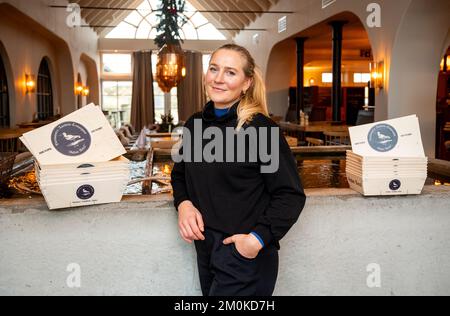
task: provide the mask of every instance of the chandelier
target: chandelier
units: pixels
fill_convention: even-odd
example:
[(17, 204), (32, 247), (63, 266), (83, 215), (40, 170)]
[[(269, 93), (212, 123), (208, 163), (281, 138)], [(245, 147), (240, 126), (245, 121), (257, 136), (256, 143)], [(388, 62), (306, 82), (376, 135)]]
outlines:
[(180, 25), (183, 26), (187, 21), (186, 17), (183, 15), (185, 3), (185, 0), (162, 0), (161, 8), (158, 16), (160, 23), (157, 27), (158, 34), (154, 41), (159, 49), (156, 70), (156, 79), (159, 86), (164, 93), (169, 93), (172, 88), (177, 86), (182, 79), (186, 76), (185, 57), (180, 42), (182, 42), (179, 32)]

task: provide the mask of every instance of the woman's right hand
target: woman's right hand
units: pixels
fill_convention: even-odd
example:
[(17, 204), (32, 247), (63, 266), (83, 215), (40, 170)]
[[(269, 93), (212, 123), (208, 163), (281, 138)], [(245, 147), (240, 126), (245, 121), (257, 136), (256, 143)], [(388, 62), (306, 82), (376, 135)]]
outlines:
[(186, 242), (190, 243), (194, 240), (206, 240), (203, 234), (204, 230), (204, 225), (202, 216), (198, 209), (193, 205), (191, 201), (184, 201), (179, 205), (178, 210), (178, 218), (179, 230), (182, 237)]

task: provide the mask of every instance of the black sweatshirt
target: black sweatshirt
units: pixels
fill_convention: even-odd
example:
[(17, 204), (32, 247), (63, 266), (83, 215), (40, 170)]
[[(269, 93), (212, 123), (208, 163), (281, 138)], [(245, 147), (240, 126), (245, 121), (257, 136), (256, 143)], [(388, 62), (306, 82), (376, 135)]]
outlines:
[[(223, 162), (206, 162), (203, 156), (201, 162), (187, 161), (175, 163), (172, 173), (172, 185), (174, 193), (174, 204), (177, 209), (182, 202), (188, 200), (201, 212), (206, 228), (211, 228), (229, 235), (250, 233), (255, 232), (263, 239), (265, 246), (273, 242), (279, 249), (279, 242), (299, 218), (300, 214), (304, 207), (306, 198), (303, 190), (294, 158), (287, 143), (278, 126), (269, 118), (261, 114), (257, 114), (250, 123), (243, 126), (244, 131), (250, 126), (255, 127), (258, 132), (258, 141), (260, 134), (260, 127), (271, 128), (277, 128), (279, 132), (279, 168), (273, 173), (261, 173), (261, 165), (268, 165), (267, 160), (251, 159), (249, 153), (250, 141), (245, 142), (246, 154), (245, 162), (236, 162), (237, 140), (235, 141), (234, 160), (227, 159), (226, 148), (224, 144)], [(218, 128), (223, 132), (225, 144), (226, 127), (237, 127), (237, 107), (239, 103), (234, 104), (226, 115), (219, 118), (215, 115), (213, 102), (209, 102), (202, 112), (194, 114), (185, 124), (191, 135), (191, 152), (194, 153), (194, 137), (200, 137), (194, 134), (194, 121), (201, 122), (203, 131), (210, 126)], [(203, 138), (202, 143), (203, 148), (213, 140)], [(271, 153), (269, 132), (268, 146)], [(183, 147), (189, 146), (183, 140)], [(182, 147), (181, 154), (186, 149)]]

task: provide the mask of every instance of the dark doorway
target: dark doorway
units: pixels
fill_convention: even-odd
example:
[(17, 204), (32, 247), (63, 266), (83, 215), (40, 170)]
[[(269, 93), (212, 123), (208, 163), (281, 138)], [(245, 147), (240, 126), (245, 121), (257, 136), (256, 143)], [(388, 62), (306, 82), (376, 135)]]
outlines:
[(38, 116), (38, 120), (46, 120), (53, 116), (53, 95), (51, 74), (47, 60), (44, 58), (41, 62), (38, 75), (37, 86), (37, 94)]
[(5, 66), (3, 62), (1, 55), (0, 57), (0, 128), (9, 128), (10, 126), (9, 98), (8, 85), (6, 71)]
[(436, 109), (437, 116), (436, 119), (436, 159), (450, 160), (450, 73), (449, 69), (450, 65), (450, 47), (443, 57), (440, 66), (440, 70), (438, 78), (438, 85)]

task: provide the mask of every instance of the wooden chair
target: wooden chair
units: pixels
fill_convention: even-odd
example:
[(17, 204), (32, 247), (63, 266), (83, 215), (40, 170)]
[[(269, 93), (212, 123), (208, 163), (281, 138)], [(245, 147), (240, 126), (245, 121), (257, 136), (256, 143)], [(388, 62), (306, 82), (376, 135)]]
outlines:
[(306, 137), (307, 146), (310, 147), (318, 146), (322, 146), (324, 145), (324, 141), (320, 139), (308, 137)]
[(133, 125), (129, 124), (125, 124), (124, 126), (129, 128), (129, 130), (133, 136), (139, 136), (139, 132), (138, 134)]
[(332, 146), (349, 145), (350, 143), (350, 139), (349, 134), (347, 131), (343, 132), (334, 132), (326, 131), (325, 133), (324, 131), (325, 139), (325, 146)]
[(129, 126), (122, 126), (120, 129), (127, 138), (133, 143), (137, 140), (138, 136), (132, 134), (132, 133)]
[(445, 144), (444, 143), (446, 149), (449, 154), (450, 152), (450, 141), (446, 141)]
[(123, 130), (116, 130), (115, 132), (117, 137), (118, 137), (123, 146), (128, 150), (131, 149), (132, 145), (131, 144), (131, 140), (125, 136)]
[(444, 132), (450, 132), (450, 122), (446, 122), (445, 126), (444, 127)]

